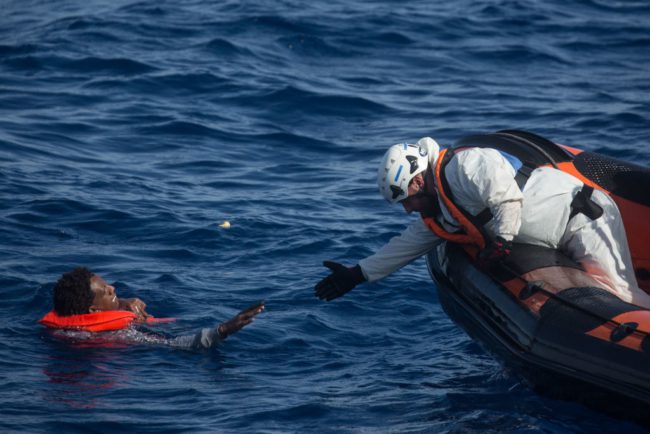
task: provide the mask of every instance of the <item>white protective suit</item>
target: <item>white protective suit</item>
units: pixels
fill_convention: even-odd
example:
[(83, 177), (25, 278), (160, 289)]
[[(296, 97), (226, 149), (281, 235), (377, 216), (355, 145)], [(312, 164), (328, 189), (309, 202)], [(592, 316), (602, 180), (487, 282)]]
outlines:
[[(540, 168), (533, 171), (522, 192), (514, 179), (515, 170), (499, 152), (493, 149), (471, 148), (455, 155), (446, 166), (445, 172), (455, 203), (474, 215), (489, 207), (494, 217), (484, 228), (492, 238), (499, 236), (510, 241), (533, 244), (561, 250), (584, 267), (603, 287), (627, 302), (650, 308), (650, 296), (638, 288), (620, 212), (611, 198), (601, 191), (594, 190), (591, 199), (603, 208), (604, 214), (595, 221), (580, 213), (569, 219), (573, 197), (583, 188), (583, 183), (573, 176), (552, 168)], [(358, 262), (368, 282), (377, 281), (430, 251), (441, 240), (418, 219), (374, 254)], [(448, 232), (460, 228), (438, 196), (444, 220), (439, 222)], [(436, 161), (430, 161), (428, 170), (433, 170)]]

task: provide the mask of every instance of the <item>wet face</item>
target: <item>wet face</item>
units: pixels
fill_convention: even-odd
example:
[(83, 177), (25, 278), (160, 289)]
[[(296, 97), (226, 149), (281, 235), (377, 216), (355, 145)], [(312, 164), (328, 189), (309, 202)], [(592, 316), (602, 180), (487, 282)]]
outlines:
[[(435, 190), (427, 188), (427, 184), (432, 181), (424, 178), (423, 174), (419, 174), (412, 179), (408, 188), (408, 197), (400, 201), (408, 215), (415, 211), (430, 216), (434, 216), (437, 208)], [(429, 190), (433, 191), (432, 194)]]
[(97, 275), (93, 275), (90, 281), (90, 286), (91, 290), (94, 294), (94, 299), (92, 304), (89, 308), (90, 312), (96, 312), (112, 310), (117, 310), (119, 305), (119, 301), (116, 294), (114, 286), (108, 284), (104, 279)]

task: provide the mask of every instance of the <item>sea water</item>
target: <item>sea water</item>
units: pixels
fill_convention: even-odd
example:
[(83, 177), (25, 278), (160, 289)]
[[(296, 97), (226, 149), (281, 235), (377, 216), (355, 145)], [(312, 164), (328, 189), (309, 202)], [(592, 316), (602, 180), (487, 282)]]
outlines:
[[(0, 431), (12, 432), (632, 432), (641, 428), (572, 403), (542, 398), (446, 317), (422, 259), (379, 283), (362, 286), (329, 304), (315, 299), (312, 286), (328, 272), (320, 263), (329, 259), (352, 265), (375, 250), (411, 222), (400, 207), (390, 207), (377, 192), (375, 175), (378, 162), (388, 145), (430, 136), (448, 146), (464, 135), (510, 128), (530, 130), (555, 141), (650, 166), (650, 7), (646, 1), (405, 1), (136, 1), (4, 0), (0, 9)], [(82, 264), (116, 285), (120, 297), (142, 297), (152, 315), (178, 318), (178, 322), (150, 328), (147, 332), (173, 337), (218, 324), (259, 299), (267, 301), (267, 311), (215, 351), (191, 352), (151, 344), (95, 345), (81, 339), (61, 340), (35, 323), (51, 306), (51, 291), (60, 274)]]

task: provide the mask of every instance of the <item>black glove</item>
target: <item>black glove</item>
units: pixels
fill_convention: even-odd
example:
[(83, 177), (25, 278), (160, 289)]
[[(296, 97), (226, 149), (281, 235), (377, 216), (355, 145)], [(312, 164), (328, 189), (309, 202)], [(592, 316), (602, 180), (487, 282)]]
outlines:
[(322, 300), (330, 301), (345, 294), (359, 284), (366, 280), (359, 265), (349, 268), (341, 264), (330, 261), (324, 261), (323, 265), (333, 271), (330, 275), (324, 278), (315, 285), (315, 296)]
[(512, 242), (506, 240), (499, 236), (497, 236), (495, 240), (488, 245), (485, 249), (480, 252), (477, 259), (479, 267), (483, 269), (487, 269), (497, 262), (501, 262), (510, 255), (512, 248)]

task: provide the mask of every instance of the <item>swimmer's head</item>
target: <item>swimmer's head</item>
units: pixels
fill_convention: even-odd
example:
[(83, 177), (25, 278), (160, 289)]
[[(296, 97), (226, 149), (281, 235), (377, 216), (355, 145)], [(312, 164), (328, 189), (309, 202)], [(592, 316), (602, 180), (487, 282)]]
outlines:
[(109, 310), (116, 310), (120, 305), (113, 286), (107, 284), (100, 276), (94, 275), (91, 271), (84, 267), (78, 267), (62, 276), (57, 282), (54, 288), (54, 309), (57, 314), (61, 316), (84, 314)]

